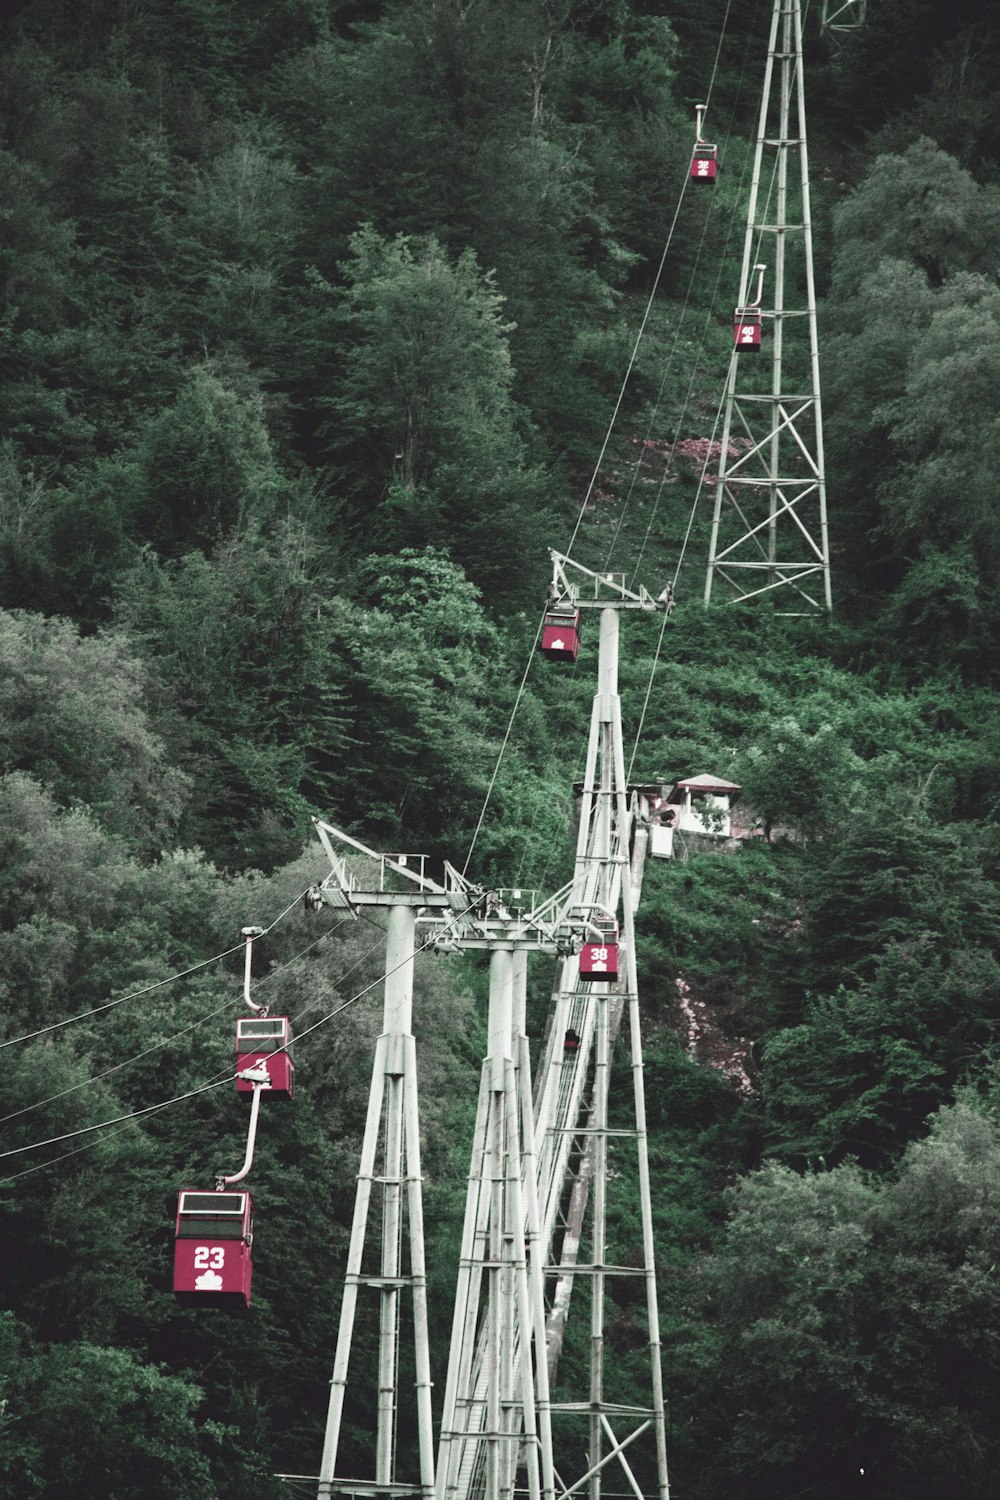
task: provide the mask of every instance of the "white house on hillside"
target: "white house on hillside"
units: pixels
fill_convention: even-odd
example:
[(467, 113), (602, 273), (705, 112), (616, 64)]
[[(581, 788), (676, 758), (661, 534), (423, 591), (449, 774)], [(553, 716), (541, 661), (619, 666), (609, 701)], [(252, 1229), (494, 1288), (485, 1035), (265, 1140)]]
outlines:
[(650, 853), (655, 857), (670, 858), (673, 852), (673, 838), (675, 830), (720, 838), (745, 837), (748, 830), (742, 826), (734, 830), (731, 809), (741, 790), (739, 785), (706, 772), (674, 782), (668, 793), (665, 787), (652, 816)]

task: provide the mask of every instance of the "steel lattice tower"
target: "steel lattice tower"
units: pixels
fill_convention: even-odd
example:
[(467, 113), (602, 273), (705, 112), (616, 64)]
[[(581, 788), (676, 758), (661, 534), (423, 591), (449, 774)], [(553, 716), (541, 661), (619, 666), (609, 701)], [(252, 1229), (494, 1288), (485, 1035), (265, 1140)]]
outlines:
[[(568, 887), (517, 922), (498, 916), (459, 923), (441, 946), (491, 948), (490, 1055), (484, 1060), (436, 1475), (436, 1500), (512, 1500), (523, 1467), (527, 1496), (562, 1499), (585, 1489), (590, 1500), (599, 1500), (610, 1472), (643, 1499), (626, 1450), (647, 1434), (658, 1500), (668, 1500), (665, 1424), (637, 987), (629, 852), (634, 822), (626, 791), (617, 680), (619, 610), (669, 608), (669, 600), (627, 590), (621, 575), (597, 575), (553, 553), (555, 596), (600, 613), (599, 666), (582, 795), (575, 876)], [(621, 908), (625, 971), (614, 988), (582, 977), (579, 956), (566, 956), (560, 966), (547, 1045), (539, 1062), (532, 1108), (527, 1038), (524, 1033), (524, 951), (567, 951), (566, 938)], [(648, 1386), (635, 1405), (616, 1402), (606, 1392), (604, 1354), (606, 1282), (622, 1275), (644, 1282), (650, 1366)], [(609, 1264), (606, 1246), (606, 1190), (610, 1150), (633, 1148), (643, 1237), (640, 1266)], [(590, 1292), (589, 1370), (583, 1399), (556, 1402), (550, 1398), (546, 1365), (555, 1366), (572, 1288), (582, 1278)], [(629, 1017), (633, 1124), (615, 1129), (609, 1121), (611, 1050), (624, 1011)], [(565, 1426), (566, 1458), (555, 1463), (553, 1423)], [(563, 1046), (569, 1033), (577, 1037), (574, 1051)]]
[(771, 361), (761, 353), (734, 349), (729, 369), (704, 599), (706, 604), (775, 596), (777, 614), (819, 616), (832, 609), (804, 91), (800, 0), (774, 0), (741, 270), (739, 308), (759, 306), (763, 330), (770, 328)]
[(866, 19), (866, 0), (823, 0), (821, 15), (821, 30), (824, 36), (835, 38), (840, 34), (860, 29)]
[[(554, 552), (553, 594), (600, 616), (597, 692), (594, 699), (581, 799), (574, 884), (580, 904), (621, 913), (625, 967), (614, 988), (587, 983), (575, 958), (564, 961), (556, 988), (553, 1022), (536, 1081), (535, 1133), (542, 1242), (546, 1250), (548, 1356), (554, 1372), (573, 1287), (583, 1281), (589, 1292), (589, 1370), (583, 1399), (553, 1400), (551, 1410), (556, 1424), (586, 1423), (586, 1441), (571, 1437), (556, 1499), (586, 1490), (590, 1500), (599, 1500), (610, 1477), (638, 1497), (644, 1495), (630, 1464), (630, 1446), (646, 1434), (658, 1500), (669, 1498), (661, 1354), (634, 932), (636, 885), (630, 863), (637, 828), (625, 778), (618, 678), (619, 613), (623, 610), (671, 609), (669, 590), (657, 599), (625, 588), (623, 575), (597, 574)], [(649, 1382), (635, 1392), (635, 1403), (623, 1404), (609, 1396), (605, 1363), (606, 1294), (609, 1281), (636, 1276), (644, 1286)], [(637, 1267), (610, 1262), (607, 1240), (607, 1187), (613, 1153), (621, 1153), (614, 1169), (631, 1175), (640, 1213), (642, 1246)], [(627, 1016), (632, 1092), (631, 1122), (614, 1126), (610, 1119), (612, 1047), (623, 1017)], [(567, 1057), (562, 1039), (571, 1026), (582, 1040), (578, 1051)]]

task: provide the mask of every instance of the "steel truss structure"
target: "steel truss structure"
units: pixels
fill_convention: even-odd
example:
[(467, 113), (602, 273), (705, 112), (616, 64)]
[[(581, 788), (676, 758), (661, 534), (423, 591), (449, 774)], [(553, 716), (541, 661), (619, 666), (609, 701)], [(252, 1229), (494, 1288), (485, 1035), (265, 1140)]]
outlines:
[(863, 26), (866, 18), (866, 0), (823, 0), (821, 12), (821, 32), (836, 38), (842, 33), (858, 30)]
[[(566, 1452), (586, 1456), (581, 1473), (560, 1472), (559, 1500), (586, 1489), (591, 1500), (599, 1500), (606, 1480), (613, 1473), (641, 1500), (655, 1484), (659, 1500), (669, 1497), (664, 1403), (633, 918), (646, 839), (636, 838), (636, 803), (626, 785), (618, 679), (619, 614), (624, 610), (672, 610), (669, 587), (657, 597), (625, 589), (624, 575), (596, 574), (553, 552), (553, 593), (565, 592), (577, 609), (599, 611), (600, 633), (597, 690), (593, 704), (581, 800), (574, 881), (579, 901), (589, 908), (621, 913), (625, 968), (614, 988), (581, 981), (578, 958), (564, 960), (554, 998), (553, 1019), (536, 1082), (536, 1146), (548, 1299), (548, 1353), (554, 1376), (571, 1299), (578, 1279), (590, 1287), (589, 1386), (576, 1400), (552, 1401), (552, 1416), (586, 1423), (586, 1443), (571, 1441)], [(644, 1284), (649, 1364), (645, 1400), (628, 1404), (609, 1396), (604, 1354), (607, 1284), (617, 1277), (638, 1277)], [(611, 1171), (627, 1173), (623, 1152), (634, 1151), (631, 1185), (639, 1200), (642, 1241), (637, 1266), (611, 1263), (607, 1251), (607, 1186)], [(614, 1127), (610, 1118), (612, 1049), (623, 1016), (627, 1014), (632, 1090), (630, 1122)], [(644, 1489), (634, 1473), (635, 1443), (645, 1435), (650, 1441), (650, 1475)], [(563, 1039), (570, 1029), (581, 1038), (579, 1049), (567, 1055)]]
[[(623, 575), (593, 573), (555, 552), (550, 600), (600, 612), (598, 687), (591, 718), (573, 882), (531, 915), (562, 938), (563, 960), (531, 1108), (528, 1045), (523, 1029), (523, 976), (514, 988), (512, 1029), (501, 996), (506, 982), (492, 957), (490, 1046), (509, 1035), (518, 1066), (503, 1082), (487, 1057), (481, 1085), (437, 1469), (437, 1500), (507, 1500), (518, 1487), (519, 1468), (525, 1466), (527, 1494), (564, 1498), (583, 1489), (598, 1500), (610, 1466), (618, 1468), (639, 1500), (644, 1497), (625, 1450), (649, 1433), (659, 1500), (668, 1496), (664, 1409), (634, 947), (630, 849), (634, 813), (626, 792), (617, 680), (619, 611), (670, 609), (669, 590), (658, 598), (626, 588)], [(605, 1290), (608, 1277), (640, 1277), (645, 1283), (650, 1371), (646, 1404), (624, 1404), (607, 1398), (604, 1362)], [(634, 1189), (638, 1192), (643, 1230), (640, 1267), (609, 1264), (606, 1253), (606, 1188), (612, 1148), (628, 1137), (635, 1149)], [(553, 1401), (550, 1396), (573, 1286), (581, 1277), (590, 1287), (589, 1386), (579, 1400)], [(566, 950), (567, 933), (576, 948), (600, 914), (614, 914), (622, 910), (626, 974), (613, 988), (580, 976), (579, 955)], [(612, 1047), (624, 1010), (628, 1010), (632, 1074), (633, 1124), (620, 1129), (609, 1125)], [(552, 1426), (573, 1418), (587, 1422), (587, 1442), (571, 1434), (561, 1443)], [(475, 933), (441, 940), (459, 946), (485, 946)], [(534, 946), (509, 927), (502, 945)], [(519, 1170), (514, 1164), (517, 1126), (521, 1134)], [(587, 1227), (590, 1259), (580, 1259)], [(585, 1454), (582, 1475), (569, 1470)]]
[[(632, 1464), (647, 1437), (646, 1469), (656, 1473), (657, 1500), (668, 1500), (665, 1424), (634, 942), (632, 847), (635, 804), (627, 795), (617, 683), (619, 614), (622, 609), (669, 610), (672, 600), (626, 589), (622, 575), (597, 575), (554, 552), (552, 596), (601, 613), (598, 687), (592, 711), (573, 880), (546, 902), (525, 891), (484, 892), (446, 864), (443, 886), (425, 876), (422, 861), (376, 854), (353, 838), (317, 821), (332, 869), (314, 899), (339, 909), (378, 906), (389, 909), (384, 1025), (376, 1050), (320, 1476), (310, 1482), (317, 1497), (419, 1496), (421, 1500), (506, 1500), (525, 1489), (530, 1500), (564, 1500), (586, 1488), (590, 1500), (600, 1500), (607, 1474), (616, 1468), (638, 1500), (645, 1496)], [(414, 933), (419, 921), (427, 941), (445, 952), (480, 948), (490, 952), (488, 1050), (482, 1066), (438, 1449), (432, 1452), (429, 1350), (420, 1178), (416, 1060), (411, 1028)], [(367, 1287), (380, 1298), (374, 1474), (361, 1477), (341, 1473), (338, 1451), (359, 1292)], [(606, 1283), (616, 1276), (640, 1277), (645, 1285), (650, 1366), (647, 1398), (638, 1405), (608, 1398), (604, 1358)], [(628, 1141), (633, 1147), (643, 1237), (638, 1267), (608, 1262), (606, 1186), (612, 1158)], [(573, 1286), (580, 1277), (590, 1285), (589, 1376), (581, 1399), (553, 1402), (550, 1392)], [(419, 1479), (398, 1476), (395, 1432), (399, 1405), (400, 1293), (412, 1291)], [(527, 960), (533, 951), (561, 958), (551, 1023), (533, 1090), (525, 1014)], [(621, 909), (624, 972), (614, 986), (580, 977), (579, 946), (597, 938)], [(611, 1051), (623, 1014), (627, 1014), (631, 1059), (631, 1123), (610, 1124)], [(340, 846), (344, 845), (378, 862), (379, 878), (362, 888)], [(588, 1434), (557, 1445), (552, 1422), (583, 1418)], [(373, 1190), (381, 1187), (381, 1227), (369, 1228)], [(408, 1228), (409, 1267), (403, 1257), (404, 1220)], [(307, 1476), (281, 1476), (301, 1487)]]
[[(336, 1495), (393, 1497), (410, 1496), (433, 1500), (434, 1460), (415, 1040), (411, 1031), (416, 914), (431, 910), (463, 911), (468, 896), (457, 873), (446, 865), (444, 887), (426, 877), (420, 859), (413, 868), (405, 856), (380, 854), (317, 819), (314, 823), (331, 863), (331, 872), (312, 900), (355, 913), (366, 906), (388, 909), (383, 1030), (377, 1041), (362, 1150), (320, 1474), (314, 1484), (319, 1500)], [(372, 1403), (375, 1413), (374, 1474), (362, 1477), (345, 1475), (338, 1469), (339, 1445), (359, 1294), (365, 1288), (378, 1297), (379, 1329), (378, 1388)], [(401, 1293), (411, 1293), (419, 1470), (419, 1481), (400, 1480), (397, 1473)], [(367, 888), (360, 885), (339, 847), (343, 843), (375, 862), (377, 876)], [(373, 1235), (369, 1229), (373, 1192), (381, 1192), (381, 1224)], [(366, 1242), (370, 1236), (377, 1251), (366, 1263)], [(402, 1254), (405, 1222), (408, 1260)]]
[[(816, 309), (811, 228), (800, 0), (774, 0), (741, 271), (739, 307), (746, 308), (753, 275), (761, 262), (766, 268), (760, 318), (771, 330), (771, 358), (734, 349), (728, 375), (704, 601), (731, 603), (772, 596), (778, 614), (821, 616), (832, 610)], [(771, 166), (766, 186), (762, 181), (766, 160)]]

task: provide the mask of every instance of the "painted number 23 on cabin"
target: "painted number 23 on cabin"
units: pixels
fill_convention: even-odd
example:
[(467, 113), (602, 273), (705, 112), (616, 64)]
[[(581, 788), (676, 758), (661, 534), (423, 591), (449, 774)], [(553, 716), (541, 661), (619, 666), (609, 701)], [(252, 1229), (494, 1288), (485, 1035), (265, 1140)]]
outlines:
[(195, 1269), (208, 1269), (219, 1270), (223, 1268), (225, 1252), (224, 1248), (220, 1246), (200, 1246), (195, 1248), (193, 1263)]

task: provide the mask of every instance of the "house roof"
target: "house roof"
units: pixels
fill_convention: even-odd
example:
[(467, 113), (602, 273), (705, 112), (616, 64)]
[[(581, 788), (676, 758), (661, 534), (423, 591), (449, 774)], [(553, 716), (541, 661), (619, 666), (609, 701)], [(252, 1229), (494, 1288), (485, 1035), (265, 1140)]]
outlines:
[(676, 793), (690, 790), (727, 795), (734, 799), (741, 790), (740, 785), (725, 780), (719, 777), (706, 773), (701, 773), (692, 777), (679, 780), (675, 782), (668, 800), (673, 800)]

